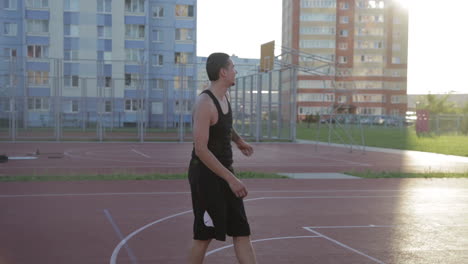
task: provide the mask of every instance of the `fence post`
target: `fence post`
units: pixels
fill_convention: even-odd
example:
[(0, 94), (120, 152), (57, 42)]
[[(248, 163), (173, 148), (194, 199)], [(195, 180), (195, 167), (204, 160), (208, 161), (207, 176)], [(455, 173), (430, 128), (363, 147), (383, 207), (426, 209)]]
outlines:
[(256, 142), (259, 142), (261, 137), (262, 127), (262, 97), (261, 99), (262, 91), (262, 74), (260, 73), (257, 78), (257, 96), (256, 109), (257, 107), (256, 114), (257, 114), (256, 119), (256, 132), (255, 139), (256, 137)]

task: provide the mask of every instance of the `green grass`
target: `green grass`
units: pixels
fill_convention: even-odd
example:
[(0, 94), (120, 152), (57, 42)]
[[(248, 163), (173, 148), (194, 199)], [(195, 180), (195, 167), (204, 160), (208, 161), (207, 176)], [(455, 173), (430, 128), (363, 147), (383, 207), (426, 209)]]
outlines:
[[(17, 182), (40, 181), (107, 181), (130, 180), (168, 180), (187, 179), (187, 173), (181, 174), (147, 174), (143, 175), (123, 174), (97, 175), (55, 175), (33, 176), (0, 176), (0, 182)], [(239, 172), (235, 174), (237, 177), (242, 179), (246, 179), (287, 178), (286, 176), (283, 176), (272, 173), (244, 172)]]
[[(468, 157), (468, 136), (458, 135), (428, 135), (418, 137), (413, 126), (400, 128), (373, 126), (363, 126), (364, 144), (367, 146), (407, 150), (412, 150), (462, 156)], [(317, 129), (317, 124), (311, 124), (310, 128), (307, 128), (307, 125), (302, 123), (297, 125), (297, 138), (307, 140), (317, 140), (317, 131), (318, 133), (318, 141), (328, 142), (328, 135), (329, 128), (327, 124), (322, 124), (320, 130)], [(333, 126), (331, 140), (332, 143), (349, 144), (351, 141), (344, 131), (347, 130), (353, 139), (355, 144), (361, 145), (361, 129), (357, 126), (341, 127)]]
[(391, 172), (376, 172), (368, 171), (366, 172), (347, 172), (346, 174), (363, 178), (468, 178), (468, 172), (462, 173), (445, 173), (441, 172), (427, 173), (413, 173)]

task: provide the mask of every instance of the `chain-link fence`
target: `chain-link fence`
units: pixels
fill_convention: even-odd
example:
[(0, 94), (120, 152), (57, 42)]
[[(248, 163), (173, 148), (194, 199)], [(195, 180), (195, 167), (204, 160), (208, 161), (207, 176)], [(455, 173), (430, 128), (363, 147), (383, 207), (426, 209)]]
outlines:
[[(157, 69), (155, 73), (153, 66), (143, 62), (78, 60), (68, 61), (53, 59), (42, 59), (31, 62), (24, 58), (2, 58), (0, 86), (0, 140), (7, 141), (43, 140), (64, 141), (191, 141), (192, 117), (191, 113), (197, 91), (197, 66), (189, 64), (175, 64), (171, 67)], [(292, 130), (295, 126), (293, 81), (292, 70), (284, 70), (238, 78), (236, 86), (232, 87), (231, 94), (236, 129), (243, 135), (258, 140), (267, 139), (293, 139), (295, 134)]]

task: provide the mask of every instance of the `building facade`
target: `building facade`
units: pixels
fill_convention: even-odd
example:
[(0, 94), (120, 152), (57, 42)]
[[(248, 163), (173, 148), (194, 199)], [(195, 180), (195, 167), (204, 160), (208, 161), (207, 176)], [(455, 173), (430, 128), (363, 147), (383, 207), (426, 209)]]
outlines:
[(319, 69), (321, 65), (330, 67), (322, 67), (322, 72), (318, 74), (305, 71), (298, 71), (297, 90), (297, 105), (298, 117), (302, 119), (308, 114), (333, 113), (346, 113), (370, 115), (405, 115), (407, 107), (407, 64), (408, 42), (408, 11), (398, 5), (397, 1), (391, 0), (283, 0), (283, 21), (282, 38), (283, 46), (295, 51), (320, 57), (320, 60), (310, 61), (310, 56), (296, 55), (289, 57), (290, 63), (303, 67)]
[(2, 28), (0, 39), (1, 70), (0, 86), (1, 108), (6, 112), (14, 110), (22, 126), (42, 126), (56, 121), (59, 116), (63, 126), (74, 120), (95, 123), (98, 117), (114, 126), (134, 126), (138, 120), (148, 127), (175, 127), (181, 122), (190, 122), (190, 102), (195, 95), (196, 65), (196, 0), (13, 0), (5, 0), (0, 10), (0, 21)]

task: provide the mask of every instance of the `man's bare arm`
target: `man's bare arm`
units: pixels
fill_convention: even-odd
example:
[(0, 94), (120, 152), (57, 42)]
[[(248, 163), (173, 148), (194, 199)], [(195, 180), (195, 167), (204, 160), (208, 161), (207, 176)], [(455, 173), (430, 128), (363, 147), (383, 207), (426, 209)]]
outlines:
[(253, 150), (252, 146), (243, 140), (241, 136), (238, 135), (238, 134), (233, 127), (231, 130), (231, 140), (236, 143), (237, 146), (245, 156), (250, 156), (253, 154)]
[(245, 187), (237, 178), (234, 174), (224, 167), (208, 148), (210, 120), (211, 113), (209, 104), (210, 98), (208, 97), (200, 97), (197, 101), (194, 112), (194, 122), (193, 131), (195, 152), (198, 158), (212, 171), (217, 175), (225, 180), (230, 186), (233, 192), (239, 197), (245, 197), (247, 194)]
[(236, 143), (241, 142), (239, 141), (243, 139), (238, 135), (238, 134), (234, 128), (232, 128), (231, 131), (231, 140)]

